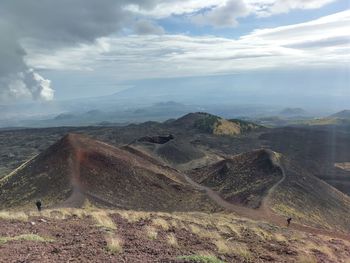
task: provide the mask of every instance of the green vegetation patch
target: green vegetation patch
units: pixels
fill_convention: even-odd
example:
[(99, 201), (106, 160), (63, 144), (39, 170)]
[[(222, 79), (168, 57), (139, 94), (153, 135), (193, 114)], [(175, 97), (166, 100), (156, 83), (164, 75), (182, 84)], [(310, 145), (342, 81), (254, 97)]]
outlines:
[(216, 125), (220, 119), (220, 117), (213, 115), (209, 115), (206, 117), (198, 120), (194, 123), (194, 127), (200, 130), (205, 132), (212, 133), (214, 130)]
[(225, 263), (225, 262), (220, 260), (217, 258), (213, 256), (209, 256), (195, 255), (191, 255), (187, 256), (181, 256), (177, 258), (179, 259), (191, 262), (202, 263)]
[(38, 235), (34, 234), (25, 234), (21, 235), (12, 237), (0, 237), (0, 244), (4, 244), (11, 241), (19, 241), (23, 240), (25, 241), (42, 242), (53, 242), (54, 240), (50, 238), (42, 237)]

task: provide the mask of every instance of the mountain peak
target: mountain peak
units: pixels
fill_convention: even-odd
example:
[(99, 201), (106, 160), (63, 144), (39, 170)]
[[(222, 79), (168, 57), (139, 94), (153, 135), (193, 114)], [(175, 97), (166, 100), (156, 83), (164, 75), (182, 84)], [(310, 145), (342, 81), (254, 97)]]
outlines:
[(227, 120), (218, 116), (214, 115), (204, 112), (196, 112), (194, 113), (190, 113), (170, 123), (175, 126), (180, 126), (184, 128), (191, 129), (195, 129), (198, 131), (215, 135), (227, 135), (229, 136), (236, 135), (253, 130), (263, 127), (254, 123), (236, 119)]

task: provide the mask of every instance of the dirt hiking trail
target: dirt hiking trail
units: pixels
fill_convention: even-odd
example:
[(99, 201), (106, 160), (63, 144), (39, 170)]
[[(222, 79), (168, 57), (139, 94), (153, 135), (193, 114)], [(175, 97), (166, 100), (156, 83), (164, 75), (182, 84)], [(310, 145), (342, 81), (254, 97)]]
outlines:
[[(194, 181), (185, 174), (182, 173), (188, 183), (197, 189), (204, 192), (216, 203), (227, 211), (233, 212), (240, 216), (254, 220), (267, 221), (282, 227), (286, 227), (287, 222), (285, 218), (274, 213), (271, 209), (271, 198), (274, 192), (278, 187), (285, 180), (287, 176), (282, 160), (280, 160), (280, 155), (270, 150), (267, 150), (274, 165), (281, 168), (282, 178), (269, 189), (266, 195), (263, 199), (259, 208), (258, 209), (254, 209), (230, 203), (225, 200), (216, 192), (208, 187), (199, 184)], [(74, 135), (70, 135), (69, 140), (73, 148), (73, 156), (70, 157), (71, 183), (73, 190), (70, 197), (59, 206), (62, 207), (82, 207), (86, 199), (89, 198), (97, 200), (110, 207), (117, 207), (116, 205), (101, 198), (84, 191), (84, 189), (80, 181), (80, 167), (81, 163), (84, 159), (84, 152), (76, 142)], [(292, 222), (289, 228), (306, 232), (313, 234), (318, 234), (332, 237), (345, 239), (350, 241), (350, 235), (342, 233), (327, 231), (328, 230), (319, 229), (295, 223)]]
[[(286, 218), (281, 216), (274, 213), (270, 207), (271, 202), (271, 198), (274, 192), (278, 187), (287, 177), (285, 169), (282, 160), (280, 160), (279, 154), (272, 151), (271, 150), (267, 150), (274, 165), (280, 168), (282, 173), (282, 178), (276, 183), (268, 190), (266, 195), (263, 199), (259, 208), (258, 209), (254, 209), (233, 204), (225, 200), (216, 192), (208, 187), (199, 184), (194, 181), (185, 174), (186, 181), (194, 187), (202, 191), (206, 192), (209, 197), (219, 205), (225, 209), (225, 210), (233, 212), (238, 215), (249, 219), (270, 222), (277, 225), (281, 227), (286, 227), (287, 223)], [(301, 231), (306, 232), (313, 234), (322, 235), (328, 236), (334, 238), (339, 238), (344, 239), (350, 241), (350, 234), (328, 231), (323, 229), (319, 229), (295, 223), (292, 222), (288, 228)]]

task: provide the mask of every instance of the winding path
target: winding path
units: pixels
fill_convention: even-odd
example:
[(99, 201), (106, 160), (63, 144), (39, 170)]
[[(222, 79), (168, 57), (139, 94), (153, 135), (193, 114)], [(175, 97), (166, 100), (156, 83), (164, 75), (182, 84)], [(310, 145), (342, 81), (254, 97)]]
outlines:
[(271, 187), (267, 192), (266, 196), (264, 196), (261, 202), (261, 204), (257, 211), (259, 211), (269, 218), (273, 217), (274, 215), (270, 207), (271, 207), (271, 198), (273, 194), (279, 185), (283, 183), (283, 182), (286, 178), (286, 173), (284, 167), (281, 162), (282, 162), (279, 158), (278, 154), (270, 150), (266, 150), (268, 153), (274, 165), (280, 169), (282, 174), (282, 178)]
[[(280, 168), (283, 177), (268, 190), (266, 195), (263, 199), (259, 208), (258, 209), (254, 209), (233, 204), (225, 200), (216, 192), (208, 187), (199, 184), (194, 181), (188, 176), (182, 173), (184, 176), (187, 182), (195, 188), (206, 193), (212, 200), (227, 211), (233, 212), (243, 217), (251, 219), (270, 222), (282, 227), (286, 227), (286, 218), (276, 214), (271, 209), (271, 198), (276, 189), (280, 186), (287, 177), (286, 171), (282, 162), (279, 158), (278, 154), (270, 150), (267, 150), (274, 165)], [(116, 205), (95, 195), (85, 192), (80, 183), (80, 163), (84, 158), (84, 154), (75, 142), (74, 136), (70, 136), (69, 139), (74, 149), (74, 153), (70, 159), (71, 181), (73, 188), (72, 195), (61, 205), (68, 206), (81, 207), (88, 196), (89, 197), (98, 201), (108, 206), (117, 207)], [(315, 228), (295, 223), (292, 222), (289, 228), (309, 233), (329, 236), (335, 238), (341, 238), (350, 241), (350, 235), (342, 233), (329, 231)]]
[[(254, 220), (257, 220), (270, 222), (281, 227), (286, 227), (286, 218), (276, 214), (271, 210), (271, 198), (273, 194), (278, 187), (287, 177), (286, 171), (282, 162), (279, 158), (274, 152), (269, 150), (270, 157), (274, 164), (280, 168), (282, 173), (282, 178), (271, 187), (268, 191), (266, 195), (263, 199), (259, 208), (258, 209), (254, 209), (233, 204), (225, 200), (216, 192), (210, 188), (199, 184), (194, 181), (186, 175), (184, 175), (188, 183), (197, 189), (204, 192), (215, 202), (220, 206), (226, 210), (234, 213), (240, 216)], [(328, 236), (334, 238), (339, 238), (350, 241), (350, 234), (346, 234), (341, 232), (334, 232), (307, 226), (292, 222), (292, 223), (288, 228), (317, 235), (323, 235)]]

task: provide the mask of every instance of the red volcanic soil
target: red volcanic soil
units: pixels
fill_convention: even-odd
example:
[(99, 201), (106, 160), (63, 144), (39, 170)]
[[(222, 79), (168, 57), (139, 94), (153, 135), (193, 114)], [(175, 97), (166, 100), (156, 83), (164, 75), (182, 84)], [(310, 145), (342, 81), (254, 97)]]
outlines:
[(214, 211), (220, 208), (203, 193), (197, 190), (187, 183), (183, 175), (151, 158), (136, 152), (126, 151), (82, 135), (74, 134), (69, 134), (17, 171), (0, 182), (0, 202), (2, 207), (9, 207), (31, 205), (35, 200), (42, 199), (44, 206), (63, 206), (78, 207), (82, 206), (86, 199), (99, 206), (105, 206), (119, 208), (161, 211)]
[[(194, 261), (178, 259), (182, 256), (209, 253), (224, 262), (305, 262), (298, 258), (308, 250), (307, 257), (315, 260), (314, 262), (346, 262), (350, 254), (350, 249), (345, 240), (329, 238), (300, 233), (262, 223), (255, 223), (238, 219), (232, 219), (231, 223), (237, 227), (235, 231), (220, 227), (224, 222), (220, 216), (213, 222), (208, 214), (201, 213), (197, 215), (181, 218), (181, 215), (151, 213), (147, 216), (131, 221), (121, 216), (124, 211), (117, 211), (108, 215), (117, 228), (113, 230), (97, 226), (90, 215), (80, 217), (71, 215), (63, 219), (58, 219), (43, 217), (29, 217), (27, 221), (13, 221), (0, 220), (0, 237), (14, 238), (26, 234), (34, 235), (44, 238), (46, 242), (15, 239), (2, 242), (0, 246), (0, 262), (134, 262), (141, 263), (156, 262), (181, 263)], [(121, 251), (115, 253), (108, 250), (107, 244), (109, 235), (120, 239)], [(219, 234), (221, 241), (232, 246), (232, 251), (221, 251), (216, 244), (216, 239)], [(215, 235), (211, 236), (193, 232), (190, 226), (194, 226)], [(169, 224), (167, 229), (155, 225), (153, 220), (161, 219)], [(270, 232), (271, 238), (266, 239), (258, 232), (253, 231), (258, 228)], [(148, 227), (152, 227), (157, 234), (156, 238), (148, 238), (147, 233)], [(168, 241), (169, 236), (175, 237), (176, 245), (172, 245)], [(281, 240), (273, 238), (275, 233), (285, 238)], [(203, 216), (209, 220), (198, 224)], [(235, 249), (237, 246), (245, 249), (241, 252)], [(50, 213), (60, 214), (60, 210), (55, 210)], [(314, 244), (311, 248), (307, 247)]]
[[(120, 149), (99, 141), (94, 140), (86, 136), (75, 134), (69, 134), (21, 168), (0, 182), (0, 208), (8, 208), (28, 206), (33, 207), (35, 200), (41, 199), (45, 207), (81, 207), (87, 199), (96, 206), (103, 207), (150, 211), (202, 211), (209, 212), (226, 210), (251, 219), (266, 220), (281, 225), (285, 225), (285, 218), (274, 215), (270, 209), (271, 196), (275, 190), (286, 178), (284, 168), (272, 160), (270, 152), (262, 150), (236, 156), (224, 164), (220, 163), (210, 167), (201, 174), (196, 171), (193, 178), (205, 185), (200, 185), (172, 168), (163, 165), (146, 154), (130, 147)], [(251, 186), (250, 193), (256, 193), (262, 205), (259, 210), (232, 204), (232, 198), (228, 198), (229, 192), (221, 191), (227, 184), (231, 190), (236, 186)], [(312, 233), (327, 235), (349, 239), (348, 235), (343, 235), (307, 227), (300, 225), (292, 224), (293, 228)], [(255, 180), (261, 184), (265, 177), (271, 181), (261, 187), (256, 187)], [(238, 178), (233, 177), (238, 174)]]
[[(56, 220), (48, 218), (31, 218), (31, 221), (25, 222), (15, 221), (11, 222), (7, 221), (0, 221), (0, 236), (13, 237), (25, 234), (34, 234), (46, 238), (49, 242), (37, 242), (29, 240), (13, 240), (0, 245), (0, 262), (101, 262), (174, 262), (177, 256), (192, 254), (196, 251), (215, 250), (215, 246), (206, 239), (202, 239), (187, 230), (181, 229), (170, 229), (167, 233), (163, 231), (159, 231), (157, 240), (150, 240), (145, 235), (145, 227), (150, 224), (150, 220), (143, 220), (134, 223), (130, 223), (118, 215), (114, 215), (113, 220), (118, 226), (118, 235), (123, 241), (123, 253), (120, 255), (111, 253), (107, 250), (106, 235), (108, 235), (104, 229), (97, 227), (93, 221), (88, 217), (81, 218), (75, 217), (71, 217), (61, 220)], [(175, 233), (180, 247), (172, 247), (167, 242), (167, 234)]]

